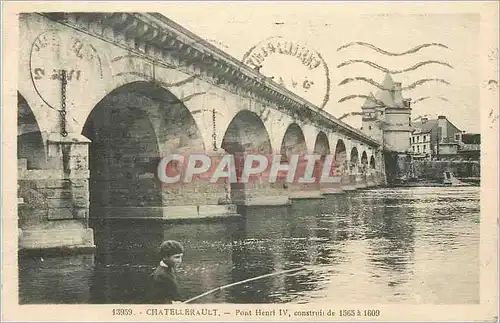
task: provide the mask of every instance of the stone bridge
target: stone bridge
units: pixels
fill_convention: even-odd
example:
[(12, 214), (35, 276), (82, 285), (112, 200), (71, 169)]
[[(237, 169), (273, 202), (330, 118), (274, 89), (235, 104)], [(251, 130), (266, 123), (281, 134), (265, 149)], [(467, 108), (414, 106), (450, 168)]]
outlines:
[[(374, 186), (384, 181), (381, 148), (379, 143), (291, 92), (161, 15), (145, 13), (32, 13), (21, 15), (19, 21), (20, 49), (18, 92), (18, 202), (20, 236), (20, 248), (93, 247), (93, 233), (88, 220), (121, 217), (187, 218), (234, 214), (236, 205), (287, 204), (293, 198), (320, 198), (324, 194), (333, 194), (362, 187)], [(335, 156), (335, 176), (341, 177), (341, 183), (286, 185), (255, 182), (245, 185), (220, 182), (211, 186), (204, 181), (172, 187), (161, 185), (155, 173), (160, 158), (168, 154), (209, 153), (215, 160), (222, 155), (255, 152), (270, 154), (314, 153)]]

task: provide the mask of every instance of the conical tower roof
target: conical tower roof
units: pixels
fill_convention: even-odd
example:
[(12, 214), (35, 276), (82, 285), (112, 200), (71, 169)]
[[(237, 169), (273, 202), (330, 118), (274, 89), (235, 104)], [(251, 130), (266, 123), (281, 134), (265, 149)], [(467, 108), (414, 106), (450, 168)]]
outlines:
[(387, 73), (382, 84), (383, 89), (379, 89), (379, 90), (375, 96), (376, 99), (382, 102), (383, 102), (386, 107), (394, 107), (395, 105), (393, 97), (394, 86), (394, 82), (390, 74), (388, 73)]
[(386, 73), (385, 77), (382, 83), (383, 88), (386, 89), (393, 89), (394, 85), (394, 81), (390, 73)]
[(376, 99), (373, 93), (374, 92), (370, 92), (369, 97), (367, 98), (362, 106), (362, 110), (364, 108), (373, 108), (377, 106)]

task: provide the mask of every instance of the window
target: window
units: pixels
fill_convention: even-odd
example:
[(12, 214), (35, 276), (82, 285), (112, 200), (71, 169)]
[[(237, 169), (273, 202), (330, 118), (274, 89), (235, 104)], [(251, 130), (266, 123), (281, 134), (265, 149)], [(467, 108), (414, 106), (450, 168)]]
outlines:
[(414, 144), (415, 142), (415, 137), (412, 138), (413, 142)]
[(427, 148), (425, 144), (423, 146), (423, 152), (426, 152), (426, 148)]
[(426, 140), (427, 135), (426, 137), (424, 134), (423, 139), (424, 143)]
[(373, 129), (372, 128), (371, 124), (369, 127), (369, 130)]
[(413, 152), (415, 152), (415, 146), (412, 146)]
[(384, 112), (382, 110), (380, 114), (383, 115), (384, 115)]
[(461, 134), (457, 133), (455, 135), (455, 140), (458, 141), (460, 140), (460, 135)]
[(420, 136), (417, 136), (417, 142), (420, 142)]
[(417, 152), (420, 152), (420, 146), (417, 146)]

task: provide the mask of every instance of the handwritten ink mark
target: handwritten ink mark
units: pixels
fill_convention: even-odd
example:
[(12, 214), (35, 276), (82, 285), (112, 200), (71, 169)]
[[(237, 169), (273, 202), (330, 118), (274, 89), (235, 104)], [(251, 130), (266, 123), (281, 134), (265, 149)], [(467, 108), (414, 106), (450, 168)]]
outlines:
[(435, 98), (439, 99), (443, 101), (449, 102), (450, 101), (446, 98), (441, 96), (425, 96), (427, 97), (423, 97), (413, 100), (412, 103), (413, 104), (423, 101), (428, 99)]
[[(347, 84), (356, 81), (363, 81), (371, 84), (382, 90), (392, 91), (394, 89), (389, 89), (385, 88), (379, 83), (370, 78), (362, 77), (355, 77), (353, 78), (347, 78), (343, 80), (338, 84), (339, 86)], [(438, 78), (433, 79), (427, 78), (429, 79), (422, 79), (415, 82), (410, 85), (407, 86), (402, 88), (402, 90), (406, 90), (413, 89), (420, 85), (422, 85), (428, 82), (434, 81), (435, 82), (439, 82), (448, 85), (450, 85), (450, 83), (443, 79), (436, 79)]]
[(426, 47), (436, 46), (448, 49), (450, 49), (449, 47), (443, 44), (439, 43), (428, 43), (419, 45), (409, 50), (399, 53), (397, 53), (389, 52), (378, 47), (372, 44), (364, 42), (352, 42), (347, 44), (346, 44), (338, 48), (337, 51), (339, 51), (349, 47), (357, 45), (362, 46), (368, 47), (380, 53), (391, 56), (401, 56), (416, 52)]
[(415, 70), (425, 65), (432, 64), (437, 64), (441, 65), (446, 66), (453, 69), (453, 67), (449, 64), (448, 63), (439, 61), (431, 60), (420, 62), (411, 67), (401, 70), (390, 70), (377, 64), (370, 61), (364, 60), (349, 60), (338, 65), (337, 68), (340, 68), (349, 65), (357, 63), (361, 63), (366, 64), (370, 66), (390, 74), (397, 74), (410, 71)]
[(346, 96), (340, 99), (338, 102), (341, 103), (345, 101), (357, 98), (363, 98), (373, 102), (381, 106), (386, 106), (383, 102), (371, 96), (363, 95), (348, 95), (350, 96)]

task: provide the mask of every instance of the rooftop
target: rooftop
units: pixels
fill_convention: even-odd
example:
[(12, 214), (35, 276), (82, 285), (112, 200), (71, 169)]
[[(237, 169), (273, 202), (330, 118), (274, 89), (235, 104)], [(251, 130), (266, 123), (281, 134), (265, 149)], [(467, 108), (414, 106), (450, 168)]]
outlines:
[(390, 73), (386, 73), (385, 77), (381, 85), (375, 95), (371, 92), (366, 98), (365, 102), (362, 106), (362, 109), (367, 109), (379, 107), (390, 108), (406, 108), (404, 99), (401, 92), (402, 92), (401, 83), (394, 81)]
[(382, 89), (379, 89), (375, 96), (376, 99), (379, 100), (384, 103), (384, 106), (389, 107), (395, 107), (396, 105), (394, 101), (393, 95), (394, 91), (394, 82), (390, 74), (388, 73), (387, 73), (382, 83)]
[(373, 108), (378, 106), (377, 101), (373, 93), (374, 92), (370, 92), (369, 96), (368, 97), (365, 101), (363, 105), (362, 104), (362, 108)]
[(438, 124), (438, 120), (436, 119), (432, 120), (427, 120), (427, 121), (422, 123), (422, 121), (414, 123), (412, 127), (416, 130), (414, 131), (420, 130), (421, 133), (430, 133)]

